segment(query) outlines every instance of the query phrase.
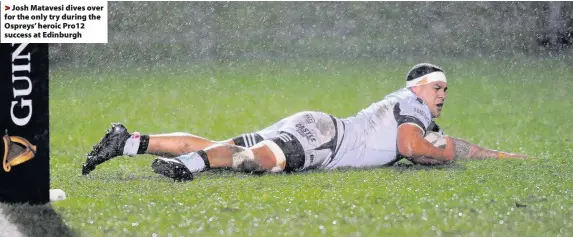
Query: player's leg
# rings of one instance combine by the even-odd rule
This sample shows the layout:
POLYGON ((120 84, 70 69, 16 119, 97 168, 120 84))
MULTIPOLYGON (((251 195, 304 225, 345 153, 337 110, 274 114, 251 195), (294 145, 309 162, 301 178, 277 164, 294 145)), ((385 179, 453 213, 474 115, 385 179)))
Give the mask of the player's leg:
MULTIPOLYGON (((258 133, 249 133, 230 139, 222 141, 215 141, 188 133, 175 133, 151 135, 141 134, 137 132, 131 133, 120 123, 114 123, 111 128, 107 130, 105 135, 93 148, 88 154, 82 169, 82 174, 86 175, 95 169, 97 165, 116 157, 125 155, 132 156, 140 154, 151 154, 169 158, 174 157, 204 149, 215 144, 219 143, 250 147, 264 139, 258 133)), ((263 134, 270 134, 273 126, 262 130, 263 134)))
POLYGON ((293 171, 316 168, 328 162, 335 149, 337 141, 337 130, 332 117, 322 113, 313 112, 309 113, 300 113, 290 117, 286 121, 276 134, 250 148, 227 144, 216 144, 203 150, 187 154, 174 159, 158 158, 153 162, 152 167, 155 172, 177 180, 193 180, 193 173, 215 168, 232 168, 237 171, 248 172, 277 172, 285 170, 293 171))
POLYGON ((178 181, 193 180, 193 173, 215 168, 232 168, 238 171, 249 172, 263 172, 266 170, 279 171, 284 168, 285 156, 281 151, 277 151, 276 145, 271 144, 267 141, 263 141, 263 136, 271 136, 276 133, 274 130, 278 123, 260 131, 262 133, 249 133, 238 136, 223 143, 215 143, 203 149, 174 158, 158 157, 152 162, 152 167, 155 172, 171 178, 178 181))
MULTIPOLYGON (((218 143, 235 144, 231 139, 219 142, 191 134, 185 133, 171 133, 167 134, 148 135, 148 144, 146 149, 138 150, 137 154, 149 154, 167 157, 175 157, 192 152, 197 151, 218 143)), ((142 140, 146 139, 143 134, 142 136, 142 140)))
POLYGON ((180 133, 153 135, 149 135, 147 144, 146 139, 145 135, 142 135, 142 145, 148 144, 145 149, 141 148, 136 152, 139 154, 151 154, 169 158, 174 157, 204 149, 215 144, 223 143, 245 147, 251 147, 260 142, 266 137, 271 137, 277 134, 278 129, 283 123, 284 119, 258 132, 252 133, 246 133, 236 137, 222 141, 213 141, 205 138, 190 134, 180 133))
POLYGON ((155 172, 171 178, 177 181, 188 181, 193 179, 193 173, 200 172, 211 169, 222 168, 232 168, 233 170, 250 173, 259 173, 267 171, 275 172, 284 170, 287 164, 285 155, 281 148, 275 143, 269 140, 265 140, 251 147, 245 147, 229 144, 215 144, 203 150, 187 154, 174 158, 166 158, 160 157, 154 160, 152 167, 155 172))
POLYGON ((107 130, 104 136, 93 148, 87 155, 86 161, 83 166, 82 170, 82 174, 86 175, 92 171, 100 164, 115 157, 124 155, 133 156, 140 154, 153 154, 168 157, 174 157, 203 149, 216 143, 223 143, 234 144, 234 140, 230 139, 222 142, 213 141, 205 138, 190 134, 182 133, 176 133, 153 135, 143 135, 137 132, 133 133, 129 133, 127 129, 120 123, 114 123, 111 128, 107 130))
POLYGON ((280 165, 277 166, 277 156, 280 164, 284 156, 275 145, 267 145, 268 141, 263 140, 276 136, 287 119, 285 118, 258 132, 254 133, 246 133, 221 143, 214 143, 203 149, 179 156, 175 158, 157 157, 152 164, 153 171, 178 181, 189 180, 193 179, 192 173, 202 171, 213 168, 233 168, 233 162, 235 162, 235 170, 239 170, 249 172, 259 172, 267 169, 274 164, 270 171, 276 171, 281 170, 280 165), (246 159, 240 159, 241 156, 246 159))

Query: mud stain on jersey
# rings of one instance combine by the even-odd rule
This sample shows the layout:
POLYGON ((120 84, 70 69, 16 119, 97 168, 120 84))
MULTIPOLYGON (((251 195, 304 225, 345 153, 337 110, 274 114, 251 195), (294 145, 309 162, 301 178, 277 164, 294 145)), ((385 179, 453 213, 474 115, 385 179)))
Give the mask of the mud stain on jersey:
POLYGON ((390 108, 393 108, 393 105, 396 103, 383 102, 385 103, 382 103, 378 109, 377 109, 375 114, 376 116, 379 120, 383 120, 390 110, 390 108))
POLYGON ((383 102, 378 105, 376 109, 374 115, 376 115, 368 120, 368 127, 367 131, 365 131, 367 135, 370 131, 376 131, 376 127, 381 126, 381 124, 385 119, 385 117, 393 106, 392 107, 392 103, 387 102, 383 102))
MULTIPOLYGON (((316 125, 320 134, 319 138, 323 138, 330 139, 335 136, 335 127, 331 118, 327 117, 328 118, 320 118, 316 120, 316 125)), ((322 141, 320 142, 324 142, 326 141, 322 141)))

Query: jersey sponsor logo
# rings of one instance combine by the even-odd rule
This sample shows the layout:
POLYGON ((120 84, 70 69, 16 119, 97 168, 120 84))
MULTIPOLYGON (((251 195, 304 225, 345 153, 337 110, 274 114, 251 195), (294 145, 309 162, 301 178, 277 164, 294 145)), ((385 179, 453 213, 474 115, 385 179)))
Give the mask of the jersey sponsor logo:
POLYGON ((302 124, 297 124, 295 125, 297 129, 296 130, 301 136, 305 137, 308 141, 315 142, 316 140, 316 139, 310 130, 307 128, 302 124))
POLYGON ((331 157, 332 157, 332 150, 330 149, 320 149, 319 148, 309 151, 307 151, 306 154, 305 168, 314 168, 319 167, 324 164, 325 161, 331 157))
POLYGON ((307 123, 315 123, 315 121, 314 117, 310 114, 305 114, 304 116, 307 123))
POLYGON ((430 122, 429 118, 428 120, 429 117, 424 111, 418 108, 414 108, 413 110, 420 115, 428 122, 430 122))

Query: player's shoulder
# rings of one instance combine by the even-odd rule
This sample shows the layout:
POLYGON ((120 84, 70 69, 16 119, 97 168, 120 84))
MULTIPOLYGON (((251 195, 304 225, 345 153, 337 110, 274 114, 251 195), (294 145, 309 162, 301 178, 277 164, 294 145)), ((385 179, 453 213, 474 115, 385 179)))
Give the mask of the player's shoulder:
POLYGON ((407 88, 403 88, 401 89, 396 91, 386 96, 385 98, 395 100, 397 103, 410 105, 415 106, 426 106, 425 102, 423 100, 416 96, 414 92, 407 88))
POLYGON ((425 129, 432 121, 431 112, 429 108, 422 99, 416 96, 414 92, 407 88, 395 92, 393 96, 395 97, 396 103, 394 109, 395 116, 399 122, 403 122, 414 118, 420 122, 417 124, 425 129), (402 117, 406 116, 406 118, 402 117))

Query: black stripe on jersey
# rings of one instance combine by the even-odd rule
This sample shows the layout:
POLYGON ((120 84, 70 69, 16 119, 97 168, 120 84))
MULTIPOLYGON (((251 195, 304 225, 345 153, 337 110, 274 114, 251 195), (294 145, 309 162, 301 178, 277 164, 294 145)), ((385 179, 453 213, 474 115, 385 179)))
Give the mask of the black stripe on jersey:
POLYGON ((250 147, 262 141, 263 140, 262 136, 256 133, 246 133, 248 134, 243 134, 232 139, 235 145, 245 147, 250 147))
POLYGON ((428 127, 428 131, 437 132, 441 132, 441 129, 433 120, 428 127))
MULTIPOLYGON (((331 118, 334 124, 335 134, 333 139, 328 143, 324 145, 326 145, 333 151, 330 157, 329 156, 329 161, 325 164, 331 164, 329 163, 333 160, 337 153, 340 147, 338 146, 338 142, 337 144, 339 134, 338 133, 338 125, 336 119, 333 117, 335 116, 330 115, 331 118)), ((344 134, 343 132, 341 139, 341 143, 344 138, 344 134)), ((342 131, 343 130, 344 132, 344 123, 342 123, 343 127, 342 131)), ((323 146, 320 147, 316 149, 319 149, 323 146)))
POLYGON ((423 132, 425 133, 426 131, 422 121, 415 117, 408 115, 401 115, 400 112, 401 112, 400 105, 401 104, 397 103, 396 104, 394 107, 394 116, 398 126, 405 123, 413 123, 419 126, 424 130, 423 132))

